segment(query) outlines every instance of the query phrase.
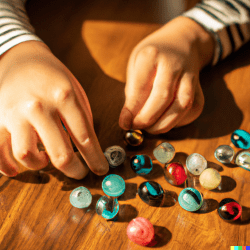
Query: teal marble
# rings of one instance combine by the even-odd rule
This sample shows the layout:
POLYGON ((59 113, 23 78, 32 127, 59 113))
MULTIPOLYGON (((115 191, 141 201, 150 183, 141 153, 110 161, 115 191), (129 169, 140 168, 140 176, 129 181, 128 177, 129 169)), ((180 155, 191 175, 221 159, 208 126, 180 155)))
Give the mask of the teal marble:
POLYGON ((102 188, 105 194, 112 197, 118 197, 122 195, 125 191, 125 183, 124 179, 120 176, 115 174, 111 174, 107 176, 106 176, 103 181, 102 184, 102 188))
POLYGON ((96 213, 101 216, 107 220, 113 220, 117 217, 119 210, 119 204, 117 198, 107 197, 108 196, 103 196, 97 201, 96 206, 96 213))
POLYGON ((228 145, 222 145, 220 146, 215 150, 214 155, 217 160, 222 163, 227 164, 231 163, 231 160, 232 162, 234 156, 234 152, 233 148, 228 145))
POLYGON ((182 208, 188 211, 192 211, 190 212, 196 211, 200 209, 203 203, 203 198, 200 192, 197 190, 193 188, 184 188, 179 195, 178 200, 179 203, 182 208))
POLYGON ((153 169, 153 165, 152 161, 150 157, 146 155, 136 155, 132 157, 130 163, 131 163, 131 167, 135 173, 142 176, 145 175, 149 174, 152 170, 153 169))
POLYGON ((250 147, 250 134, 244 130, 238 129, 234 131, 231 136, 231 140, 235 147, 243 149, 249 149, 250 147))
POLYGON ((163 164, 169 163, 174 157, 175 155, 175 149, 170 143, 164 142, 159 145, 153 150, 153 154, 158 161, 163 164))
POLYGON ((250 152, 248 151, 241 151, 236 157, 235 162, 236 164, 246 170, 250 171, 250 152))
POLYGON ((193 174, 194 175, 200 175, 207 167, 207 162, 205 158, 201 155, 197 153, 192 153, 194 154, 189 155, 186 160, 186 166, 189 172, 193 174))
POLYGON ((74 207, 79 208, 84 208, 89 207, 92 201, 92 196, 89 190, 86 188, 82 186, 80 186, 72 191, 70 195, 70 202, 74 207))
POLYGON ((164 197, 164 191, 160 184, 156 182, 152 181, 148 181, 141 183, 138 189, 138 194, 141 199, 146 203, 151 206, 159 206, 162 204, 164 197))

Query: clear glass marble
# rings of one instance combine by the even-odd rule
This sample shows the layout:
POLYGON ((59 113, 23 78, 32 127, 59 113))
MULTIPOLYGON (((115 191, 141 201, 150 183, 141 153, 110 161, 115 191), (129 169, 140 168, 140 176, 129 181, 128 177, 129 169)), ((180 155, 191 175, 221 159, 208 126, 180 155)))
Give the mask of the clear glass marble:
POLYGON ((124 139, 126 144, 134 147, 140 146, 143 143, 144 137, 143 133, 139 130, 129 130, 127 131, 126 131, 124 139))
POLYGON ((153 154, 158 161, 163 164, 165 164, 169 162, 174 158, 175 154, 175 150, 173 146, 170 143, 164 142, 159 145, 153 150, 153 154))
POLYGON ((102 184, 102 188, 105 194, 112 197, 118 197, 122 195, 125 191, 125 182, 123 178, 121 176, 113 174, 109 174, 111 175, 106 176, 103 181, 102 184))
POLYGON ((231 136, 231 140, 235 147, 243 149, 249 149, 250 147, 250 134, 244 130, 238 129, 234 131, 231 136))
POLYGON ((118 146, 115 145, 115 146, 108 147, 105 151, 104 154, 106 158, 109 163, 110 167, 115 168, 120 165, 125 161, 126 157, 126 153, 124 149, 122 147, 118 146))
POLYGON ((204 170, 199 177, 200 185, 206 189, 211 190, 216 188, 220 185, 221 181, 221 176, 219 172, 215 169, 211 168, 208 168, 204 170))
POLYGON ((243 151, 241 152, 236 156, 235 163, 239 166, 245 169, 246 170, 250 171, 250 152, 248 151, 243 151))
POLYGON ((141 175, 146 175, 150 173, 151 172, 153 168, 153 164, 151 158, 147 155, 136 155, 132 157, 130 163, 131 163, 131 167, 133 171, 137 174, 143 176, 141 175))
POLYGON ((159 207, 163 203, 164 195, 164 191, 160 184, 154 181, 148 181, 141 183, 138 189, 138 193, 140 198, 146 203, 151 206, 154 206, 159 207))
POLYGON ((92 196, 89 190, 86 188, 82 186, 80 186, 72 191, 70 195, 70 202, 74 207, 79 208, 84 208, 89 207, 92 201, 92 196))
POLYGON ((201 155, 197 153, 192 153, 194 154, 189 155, 186 160, 186 164, 188 171, 194 175, 200 175, 207 167, 207 162, 205 158, 201 155))
POLYGON ((217 160, 222 163, 227 164, 231 163, 231 160, 232 162, 234 156, 234 152, 233 148, 228 145, 222 145, 220 146, 215 150, 214 155, 217 160))
POLYGON ((242 208, 240 204, 238 202, 231 198, 224 198, 219 204, 219 206, 217 210, 218 213, 221 218, 226 221, 235 221, 241 217, 242 213, 242 208))
POLYGON ((103 196, 97 201, 96 208, 96 213, 101 216, 107 220, 111 220, 115 219, 119 211, 119 204, 117 198, 107 197, 108 196, 103 196))

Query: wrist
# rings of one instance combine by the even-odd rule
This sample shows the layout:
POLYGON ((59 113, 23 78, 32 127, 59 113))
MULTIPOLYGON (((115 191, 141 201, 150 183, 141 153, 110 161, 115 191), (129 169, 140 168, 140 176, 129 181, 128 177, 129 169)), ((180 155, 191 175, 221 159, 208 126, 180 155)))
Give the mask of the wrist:
POLYGON ((181 16, 178 17, 172 20, 172 22, 175 22, 175 30, 183 37, 181 38, 187 40, 192 47, 197 51, 198 59, 200 70, 206 66, 207 65, 211 64, 213 59, 215 46, 215 42, 211 33, 203 28, 202 26, 193 20, 187 17, 181 16))

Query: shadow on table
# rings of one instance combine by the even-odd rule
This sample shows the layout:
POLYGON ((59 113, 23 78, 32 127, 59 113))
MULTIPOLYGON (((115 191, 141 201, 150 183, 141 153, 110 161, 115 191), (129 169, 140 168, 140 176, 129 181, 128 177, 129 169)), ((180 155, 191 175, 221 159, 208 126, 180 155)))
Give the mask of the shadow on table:
POLYGON ((202 207, 199 210, 194 212, 195 213, 203 214, 212 212, 213 211, 217 209, 219 204, 216 200, 212 199, 205 199, 204 198, 203 203, 202 207))

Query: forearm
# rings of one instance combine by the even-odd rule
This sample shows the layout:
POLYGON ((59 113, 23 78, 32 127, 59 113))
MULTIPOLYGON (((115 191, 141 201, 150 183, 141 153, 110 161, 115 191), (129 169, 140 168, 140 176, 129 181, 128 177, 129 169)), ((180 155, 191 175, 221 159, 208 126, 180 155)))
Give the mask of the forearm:
POLYGON ((206 1, 206 0, 201 3, 197 5, 189 11, 182 15, 191 19, 192 19, 206 29, 213 36, 215 43, 215 47, 213 59, 212 63, 214 65, 228 56, 228 55, 237 50, 243 45, 250 40, 250 0, 238 0, 224 1, 212 0, 206 1))
POLYGON ((34 29, 31 25, 24 6, 26 0, 0 0, 0 56, 11 48, 20 43, 33 40, 37 41, 41 41, 41 39, 35 35, 34 29))

